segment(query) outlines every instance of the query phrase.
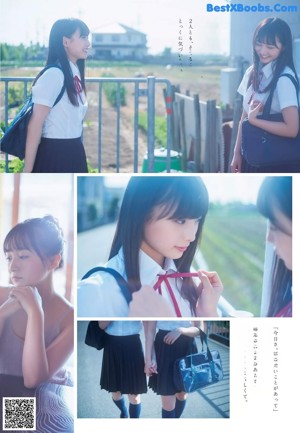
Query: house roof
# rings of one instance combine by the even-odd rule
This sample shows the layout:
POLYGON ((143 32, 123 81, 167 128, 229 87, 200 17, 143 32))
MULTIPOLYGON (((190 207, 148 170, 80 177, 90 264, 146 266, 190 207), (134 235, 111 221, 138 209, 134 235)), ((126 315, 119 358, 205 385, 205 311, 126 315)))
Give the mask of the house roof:
POLYGON ((113 23, 102 26, 92 31, 93 34, 119 34, 132 33, 145 35, 145 33, 139 31, 120 23, 113 23))

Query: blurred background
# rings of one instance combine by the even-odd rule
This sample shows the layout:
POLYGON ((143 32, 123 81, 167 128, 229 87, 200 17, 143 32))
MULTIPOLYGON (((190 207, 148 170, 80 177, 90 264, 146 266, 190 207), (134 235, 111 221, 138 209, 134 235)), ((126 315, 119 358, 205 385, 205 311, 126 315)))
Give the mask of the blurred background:
POLYGON ((54 285, 57 291, 73 303, 73 293, 72 289, 73 279, 74 242, 73 213, 73 177, 69 174, 57 174, 54 176, 50 174, 37 174, 33 176, 30 174, 0 174, 0 241, 1 245, 0 254, 0 284, 4 285, 9 283, 9 278, 7 270, 7 265, 2 248, 3 242, 6 235, 12 227, 28 218, 42 217, 48 214, 52 215, 58 219, 59 223, 63 230, 65 238, 64 265, 62 269, 57 270, 54 274, 54 285))
MULTIPOLYGON (((256 199, 259 188, 265 176, 258 175, 240 176, 231 175, 222 177, 216 175, 207 175, 202 178, 207 187, 210 199, 210 206, 204 227, 201 247, 195 257, 194 267, 217 271, 221 278, 225 288, 224 293, 225 299, 233 305, 235 309, 248 311, 256 316, 260 315, 261 296, 262 292, 265 250, 266 220, 258 212, 256 208, 256 199)), ((78 257, 77 270, 79 279, 92 267, 103 264, 107 261, 123 194, 130 176, 116 175, 107 176, 78 177, 77 217, 78 235, 78 257)))

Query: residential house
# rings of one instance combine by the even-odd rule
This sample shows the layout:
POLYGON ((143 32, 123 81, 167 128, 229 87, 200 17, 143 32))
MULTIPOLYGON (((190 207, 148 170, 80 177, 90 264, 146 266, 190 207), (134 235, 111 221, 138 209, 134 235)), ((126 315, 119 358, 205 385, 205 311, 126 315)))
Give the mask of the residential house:
POLYGON ((147 39, 146 34, 143 33, 120 23, 116 23, 104 26, 92 32, 92 47, 95 59, 112 60, 136 60, 141 61, 147 56, 147 39))

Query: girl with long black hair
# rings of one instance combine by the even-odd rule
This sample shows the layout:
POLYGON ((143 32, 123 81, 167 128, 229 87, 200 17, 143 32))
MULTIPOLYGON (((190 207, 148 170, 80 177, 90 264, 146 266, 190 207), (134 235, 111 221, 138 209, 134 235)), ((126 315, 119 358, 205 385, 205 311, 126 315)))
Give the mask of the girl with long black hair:
POLYGON ((26 144, 24 172, 56 172, 65 173, 88 172, 85 151, 81 140, 83 119, 87 110, 85 79, 85 62, 90 44, 88 37, 89 29, 82 20, 69 18, 71 19, 61 19, 55 22, 51 30, 49 40, 49 51, 46 66, 52 66, 34 80, 32 91, 32 99, 34 104, 33 113, 28 126, 26 144), (63 88, 63 95, 59 101, 55 103, 63 88))
POLYGON ((269 221, 267 241, 274 245, 275 254, 271 272, 271 287, 269 295, 269 306, 266 315, 270 317, 292 317, 292 176, 279 176, 277 177, 267 177, 264 181, 260 189, 257 202, 258 208, 260 211, 269 221))
POLYGON ((80 282, 78 293, 78 312, 80 316, 109 317, 122 317, 130 315, 136 317, 163 317, 217 316, 217 305, 223 286, 216 272, 197 271, 195 281, 190 274, 193 258, 198 247, 208 207, 208 195, 205 185, 199 176, 135 176, 130 179, 122 202, 119 218, 107 265, 120 273, 127 282, 133 298, 129 308, 114 277, 105 272, 99 272, 80 282))
POLYGON ((300 162, 284 164, 279 160, 277 164, 270 166, 256 167, 249 164, 243 155, 242 130, 242 124, 244 119, 248 118, 249 123, 269 133, 279 136, 292 138, 299 137, 299 104, 298 99, 299 83, 293 60, 292 37, 290 28, 286 22, 279 18, 267 18, 260 22, 254 33, 253 40, 253 65, 248 68, 237 91, 243 96, 243 110, 237 136, 233 159, 231 164, 232 172, 300 172, 300 162), (270 93, 274 89, 270 110, 270 114, 282 113, 282 121, 267 120, 259 117, 270 93), (287 73, 290 77, 283 75, 287 73))

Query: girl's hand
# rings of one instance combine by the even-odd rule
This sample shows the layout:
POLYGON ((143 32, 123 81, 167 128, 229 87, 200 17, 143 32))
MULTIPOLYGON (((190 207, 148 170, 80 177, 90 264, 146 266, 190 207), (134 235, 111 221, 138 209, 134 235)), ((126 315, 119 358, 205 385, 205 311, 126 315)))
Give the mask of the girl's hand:
POLYGON ((153 359, 145 362, 145 364, 144 371, 147 376, 152 376, 153 374, 157 374, 157 364, 155 359, 153 359))
POLYGON ((252 101, 249 108, 248 117, 250 124, 254 124, 257 117, 260 112, 262 112, 263 108, 263 103, 258 101, 252 101))
POLYGON ((236 153, 236 151, 233 156, 233 158, 231 164, 231 169, 232 173, 240 173, 241 171, 242 157, 240 152, 236 153))
POLYGON ((12 315, 13 314, 17 311, 22 308, 20 303, 15 297, 10 295, 7 299, 0 307, 0 318, 5 319, 12 315))
POLYGON ((40 295, 38 291, 35 287, 27 286, 21 286, 19 287, 14 287, 11 292, 12 296, 14 296, 19 302, 21 306, 27 314, 28 315, 34 311, 43 311, 42 306, 42 300, 40 295))
POLYGON ((164 343, 170 345, 174 343, 182 334, 181 328, 177 328, 177 329, 171 331, 166 334, 164 338, 164 343))
POLYGON ((221 280, 216 272, 208 272, 203 270, 199 270, 198 273, 201 283, 198 287, 199 298, 197 302, 196 309, 197 316, 208 317, 213 317, 218 316, 217 309, 217 305, 220 297, 223 290, 223 286, 221 280))
POLYGON ((175 317, 175 313, 165 299, 154 291, 154 289, 150 286, 142 286, 140 290, 133 293, 132 298, 133 298, 129 306, 129 317, 175 317))

